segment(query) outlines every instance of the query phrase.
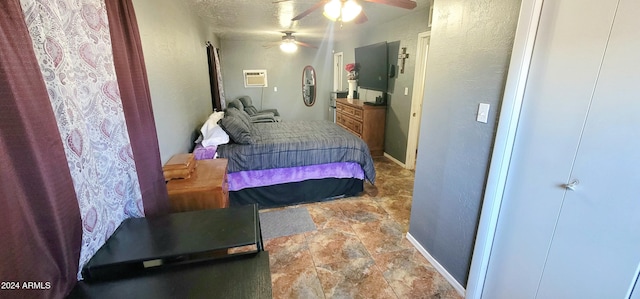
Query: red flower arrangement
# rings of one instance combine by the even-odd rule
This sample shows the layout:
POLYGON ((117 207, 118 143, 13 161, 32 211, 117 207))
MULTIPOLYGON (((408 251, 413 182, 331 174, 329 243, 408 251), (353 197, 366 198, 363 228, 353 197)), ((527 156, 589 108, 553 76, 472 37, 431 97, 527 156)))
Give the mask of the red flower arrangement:
POLYGON ((350 63, 345 66, 345 70, 348 72, 347 79, 349 80, 353 80, 357 79, 358 75, 359 66, 355 63, 350 63))

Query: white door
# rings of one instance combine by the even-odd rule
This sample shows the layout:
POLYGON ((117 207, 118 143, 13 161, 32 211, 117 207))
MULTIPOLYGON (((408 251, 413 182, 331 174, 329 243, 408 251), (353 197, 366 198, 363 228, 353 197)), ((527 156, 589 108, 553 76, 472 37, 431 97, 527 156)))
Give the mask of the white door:
POLYGON ((545 1, 542 13, 510 166, 482 298, 625 298, 634 284, 636 272, 640 259, 640 32, 640 3, 636 0, 608 0, 594 1, 567 0, 563 1, 545 1), (579 181, 569 188, 564 185, 575 181, 579 181))
POLYGON ((343 69, 344 65, 343 60, 343 52, 337 52, 339 53, 334 53, 333 65, 334 79, 333 90, 336 91, 342 91, 343 89, 343 73, 344 73, 343 69))
POLYGON ((424 98, 424 88, 426 80, 426 69, 429 46, 430 38, 430 32, 423 32, 418 35, 418 40, 415 72, 414 73, 413 92, 412 97, 408 135, 407 150, 405 161, 405 168, 410 169, 415 169, 418 143, 419 139, 419 134, 422 106, 424 98))

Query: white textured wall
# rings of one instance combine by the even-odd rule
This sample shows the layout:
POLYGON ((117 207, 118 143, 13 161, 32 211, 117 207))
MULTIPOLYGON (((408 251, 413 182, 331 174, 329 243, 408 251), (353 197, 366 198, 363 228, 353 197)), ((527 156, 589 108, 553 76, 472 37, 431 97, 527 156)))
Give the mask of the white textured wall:
POLYGON ((255 41, 221 40, 221 59, 225 93, 228 102, 242 95, 250 95, 257 109, 277 108, 284 120, 332 120, 333 115, 329 113, 329 96, 333 83, 333 71, 331 67, 333 55, 326 45, 319 45, 318 49, 300 47, 296 53, 289 54, 281 51, 277 45, 269 48, 263 47, 269 42, 255 41), (303 103, 302 90, 302 75, 305 65, 312 65, 316 71, 316 84, 317 88, 316 103, 313 107, 308 107, 303 103), (268 88, 244 88, 243 73, 244 69, 266 69, 268 76, 268 88), (279 91, 273 91, 275 86, 279 91))
POLYGON ((504 0, 435 0, 423 106, 409 233, 461 284, 466 285, 492 147, 494 140, 498 111, 504 88, 520 5, 520 1, 504 0), (480 102, 491 104, 488 124, 480 123, 475 120, 478 107, 480 102))
POLYGON ((205 42, 209 40, 215 43, 206 26, 190 9, 185 1, 163 0, 133 0, 139 27, 149 82, 162 162, 163 164, 174 154, 187 152, 191 149, 195 131, 212 111, 207 59, 206 54, 205 42))

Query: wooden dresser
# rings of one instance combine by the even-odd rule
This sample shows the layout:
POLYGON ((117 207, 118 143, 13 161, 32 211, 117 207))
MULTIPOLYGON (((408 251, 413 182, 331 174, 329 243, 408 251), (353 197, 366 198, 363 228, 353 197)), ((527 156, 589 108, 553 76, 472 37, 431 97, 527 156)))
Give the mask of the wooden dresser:
POLYGON ((185 179, 174 179, 167 182, 167 188, 169 196, 170 206, 171 212, 181 212, 208 209, 225 208, 229 206, 227 171, 227 159, 210 159, 208 160, 198 160, 194 170, 190 177, 185 179))
POLYGON ((386 115, 386 106, 381 106, 365 105, 363 100, 353 99, 338 98, 336 101, 336 123, 351 132, 365 141, 369 148, 372 156, 382 156, 384 152, 384 139, 386 115))

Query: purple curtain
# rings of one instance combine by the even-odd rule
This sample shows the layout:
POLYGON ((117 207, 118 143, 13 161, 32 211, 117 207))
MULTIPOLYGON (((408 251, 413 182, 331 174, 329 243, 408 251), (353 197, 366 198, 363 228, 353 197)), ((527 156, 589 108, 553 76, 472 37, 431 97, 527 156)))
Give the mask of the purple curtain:
POLYGON ((219 92, 218 94, 219 84, 217 78, 217 70, 215 57, 214 53, 215 49, 212 44, 208 43, 207 46, 207 55, 209 67, 210 85, 212 100, 212 105, 215 111, 223 111, 219 92))
POLYGON ((76 282, 82 235, 81 219, 76 196, 61 139, 38 63, 35 56, 19 0, 0 1, 0 210, 2 214, 0 221, 0 279, 4 282, 35 282, 43 290, 0 290, 0 298, 64 297, 71 290, 76 282))
POLYGON ((163 175, 158 142, 151 102, 146 71, 136 18, 133 5, 130 0, 105 1, 113 50, 115 68, 127 126, 139 180, 146 217, 168 213, 169 209, 167 191, 163 175))
POLYGON ((226 107, 226 102, 224 94, 223 86, 222 77, 220 66, 219 53, 219 49, 214 48, 210 42, 207 42, 207 55, 209 67, 210 83, 211 92, 212 98, 212 104, 215 111, 223 111, 226 107))

